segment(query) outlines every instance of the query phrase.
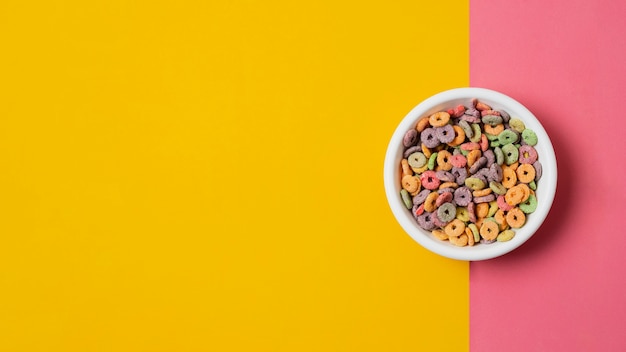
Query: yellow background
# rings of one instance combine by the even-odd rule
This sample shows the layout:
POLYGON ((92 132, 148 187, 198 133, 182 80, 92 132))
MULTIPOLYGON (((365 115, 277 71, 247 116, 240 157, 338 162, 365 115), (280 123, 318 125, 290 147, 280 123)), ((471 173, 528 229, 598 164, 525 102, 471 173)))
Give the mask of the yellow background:
POLYGON ((468 350, 468 264, 437 257, 413 242, 396 223, 387 205, 382 185, 382 164, 387 143, 397 123, 417 102, 438 91, 468 84, 468 1, 343 2, 333 1, 64 1, 36 2, 0 1, 0 351, 459 351, 468 350))

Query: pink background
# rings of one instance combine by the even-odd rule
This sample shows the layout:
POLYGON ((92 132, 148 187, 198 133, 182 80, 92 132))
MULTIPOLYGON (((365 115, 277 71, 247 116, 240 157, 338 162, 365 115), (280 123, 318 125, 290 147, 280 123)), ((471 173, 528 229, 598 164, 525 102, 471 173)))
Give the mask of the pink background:
POLYGON ((556 152, 559 171, 557 193, 553 209, 537 234, 513 253, 493 260, 470 263, 470 345, 472 351, 626 351, 626 184, 625 149, 626 133, 626 1, 510 1, 470 0, 470 85, 502 91, 523 103, 538 117, 550 135, 556 152))

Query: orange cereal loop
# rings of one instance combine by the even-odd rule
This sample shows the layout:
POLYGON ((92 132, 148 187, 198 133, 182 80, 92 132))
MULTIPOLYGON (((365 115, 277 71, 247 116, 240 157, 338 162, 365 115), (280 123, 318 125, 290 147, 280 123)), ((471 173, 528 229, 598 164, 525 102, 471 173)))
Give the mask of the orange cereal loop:
POLYGON ((494 215, 494 218, 497 223, 501 225, 504 225, 508 224, 506 222, 505 213, 502 209, 498 209, 494 215))
POLYGON ((485 220, 482 224, 479 231, 481 236, 482 237, 487 240, 495 240, 499 232, 499 227, 497 223, 493 221, 489 220, 485 220))
POLYGON ((523 164, 519 165, 516 171, 517 177, 519 181, 526 184, 532 182, 535 178, 535 168, 530 164, 523 164))
POLYGON ((402 188, 403 188, 410 193, 412 193, 418 190, 421 184, 419 178, 413 176, 407 175, 402 178, 402 188))
POLYGON ((431 213, 436 210, 437 206, 436 205, 436 201, 439 195, 437 192, 431 192, 426 198, 424 202, 424 210, 431 213))
POLYGON ((509 226, 513 228, 520 228, 524 225, 525 221, 525 214, 517 207, 515 207, 508 211, 506 216, 506 220, 509 226))
POLYGON ((464 222, 458 219, 454 219, 444 227, 444 232, 450 237, 457 237, 463 234, 464 232, 466 227, 464 222))
MULTIPOLYGON (((441 170, 447 171, 451 170, 453 166, 452 165, 450 161, 450 159, 452 155, 449 151, 445 150, 441 150, 437 155, 437 165, 441 167, 441 170)), ((531 167, 532 169, 532 164, 531 167)))
POLYGON ((454 245, 462 247, 467 245, 468 243, 469 238, 464 232, 463 234, 457 237, 449 237, 449 241, 454 245))
POLYGON ((426 158, 428 158, 430 157, 432 153, 430 149, 423 144, 425 143, 422 143, 421 146, 422 153, 424 154, 426 158))
POLYGON ((521 203, 525 202, 528 198, 530 195, 532 191, 528 186, 528 185, 524 183, 520 183, 516 186, 518 187, 523 191, 524 195, 521 201, 521 203))
POLYGON ((444 182, 440 184, 439 189, 450 188, 457 188, 459 185, 455 182, 444 182))
POLYGON ((517 204, 521 203, 524 196, 524 191, 518 186, 514 186, 507 190, 506 194, 505 195, 505 200, 508 205, 513 206, 517 205, 517 204))
POLYGON ((431 115, 430 114, 429 121, 430 125, 434 127, 440 127, 445 125, 449 122, 450 118, 450 114, 446 112, 440 111, 442 112, 437 112, 431 115))
POLYGON ((429 119, 427 116, 423 116, 417 123, 416 126, 416 130, 421 133, 422 131, 428 127, 429 127, 429 119))
POLYGON ((484 219, 486 218, 478 218, 476 222, 475 223, 476 226, 480 229, 480 227, 483 225, 481 224, 485 221, 484 219))
POLYGON ((407 175, 411 176, 413 175, 413 171, 409 165, 407 159, 402 159, 401 161, 402 175, 405 176, 407 175))
POLYGON ((501 183, 505 188, 509 189, 516 185, 517 181, 517 177, 515 171, 509 167, 505 167, 507 168, 503 168, 503 179, 501 183))
POLYGON ((489 204, 487 203, 480 203, 476 205, 476 216, 479 218, 484 218, 487 216, 489 209, 489 204))
POLYGON ((466 227, 464 235, 465 234, 468 238, 468 244, 469 246, 473 246, 475 243, 475 242, 474 238, 473 233, 469 227, 466 227))
POLYGON ((502 124, 498 124, 494 126, 487 124, 486 125, 485 123, 484 128, 485 133, 492 135, 499 135, 504 129, 504 125, 502 124))
POLYGON ((453 147, 462 144, 465 140, 466 135, 464 131, 461 127, 457 125, 453 125, 453 128, 455 132, 455 137, 452 142, 448 143, 448 145, 453 147))
POLYGON ((433 235, 434 236, 440 240, 445 241, 443 240, 448 240, 448 236, 444 231, 437 229, 436 229, 431 232, 433 235))
POLYGON ((515 162, 510 165, 508 165, 508 167, 515 171, 515 169, 516 171, 519 165, 519 162, 517 161, 515 162))
POLYGON ((476 149, 469 152, 466 157, 467 161, 467 165, 471 167, 482 155, 481 151, 478 149, 476 149))
POLYGON ((473 197, 482 197, 487 195, 491 193, 492 193, 492 189, 488 187, 481 190, 477 190, 473 191, 473 197))
POLYGON ((445 147, 446 149, 446 145, 444 144, 439 144, 436 148, 435 146, 435 151, 440 152, 438 151, 442 151, 445 147))
POLYGON ((487 110, 492 110, 490 106, 486 104, 481 102, 477 102, 475 108, 480 111, 487 110))

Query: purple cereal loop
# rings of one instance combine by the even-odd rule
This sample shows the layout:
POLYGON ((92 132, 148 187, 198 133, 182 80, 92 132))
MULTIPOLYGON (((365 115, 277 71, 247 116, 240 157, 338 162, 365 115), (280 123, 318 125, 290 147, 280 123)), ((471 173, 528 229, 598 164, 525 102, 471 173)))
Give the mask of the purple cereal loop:
POLYGON ((467 178, 468 172, 467 174, 467 169, 464 167, 461 168, 453 167, 451 171, 451 173, 455 176, 456 182, 459 185, 463 185, 466 178, 467 178))
POLYGON ((537 161, 531 165, 535 168, 535 181, 537 181, 541 178, 542 174, 542 166, 540 162, 541 161, 537 161))
POLYGON ((455 191, 455 189, 453 188, 442 188, 437 191, 439 195, 440 194, 447 192, 454 193, 455 191))
POLYGON ((490 166, 489 171, 492 176, 491 179, 492 181, 501 182, 503 178, 503 171, 501 166, 495 163, 490 166))
POLYGON ((418 132, 414 129, 410 129, 412 130, 407 131, 404 136, 403 139, 403 146, 407 148, 417 144, 418 142, 418 132))
POLYGON ((471 190, 467 187, 463 186, 464 187, 460 187, 454 191, 454 202, 459 206, 466 206, 471 202, 472 198, 472 194, 471 190))
POLYGON ((504 123, 508 123, 510 119, 510 116, 506 111, 502 110, 497 110, 502 118, 504 122, 504 123))
POLYGON ((455 137, 455 132, 453 128, 450 124, 446 124, 446 125, 440 127, 436 127, 435 130, 438 140, 442 143, 449 143, 453 141, 455 137))
POLYGON ((495 242, 496 240, 497 239, 490 240, 486 240, 488 239, 481 238, 480 243, 485 244, 491 244, 495 242))
POLYGON ((493 194, 489 194, 484 196, 478 197, 474 197, 473 200, 476 203, 485 203, 490 202, 495 200, 495 195, 493 194))
POLYGON ((470 168, 469 170, 470 174, 474 174, 478 172, 478 170, 484 167, 487 163, 487 158, 483 156, 481 156, 470 168))
POLYGON ((423 229, 428 231, 434 229, 435 225, 433 221, 432 213, 424 212, 423 214, 417 217, 417 222, 419 226, 423 229))
POLYGON ((467 108, 464 113, 465 115, 472 116, 477 118, 481 116, 480 111, 475 108, 475 106, 470 106, 472 107, 467 108))
POLYGON ((436 135, 436 131, 433 127, 428 127, 421 132, 421 136, 420 137, 421 141, 426 147, 431 148, 437 147, 440 143, 436 135))
POLYGON ((414 205, 419 205, 423 203, 427 197, 431 192, 431 191, 427 189, 423 189, 423 190, 413 197, 412 201, 414 205))
POLYGON ((489 167, 493 164, 494 164, 496 159, 495 156, 495 155, 492 149, 487 149, 484 153, 483 151, 483 156, 487 159, 487 163, 486 166, 489 167))
POLYGON ((464 114, 466 115, 461 116, 461 118, 459 119, 466 121, 470 123, 477 123, 481 122, 481 119, 478 117, 470 115, 464 114))
POLYGON ((416 212, 420 205, 418 204, 414 204, 412 208, 412 211, 411 212, 416 221, 418 216, 416 212))
POLYGON ((431 217, 435 226, 440 227, 444 227, 450 222, 446 222, 439 218, 438 213, 438 211, 433 211, 435 212, 431 213, 431 217))
POLYGON ((445 182, 453 182, 455 181, 455 177, 451 172, 441 170, 436 172, 436 177, 439 178, 440 181, 445 182))
POLYGON ((419 146, 413 146, 405 150, 403 156, 405 159, 409 157, 409 155, 413 154, 415 152, 421 151, 421 147, 419 146))

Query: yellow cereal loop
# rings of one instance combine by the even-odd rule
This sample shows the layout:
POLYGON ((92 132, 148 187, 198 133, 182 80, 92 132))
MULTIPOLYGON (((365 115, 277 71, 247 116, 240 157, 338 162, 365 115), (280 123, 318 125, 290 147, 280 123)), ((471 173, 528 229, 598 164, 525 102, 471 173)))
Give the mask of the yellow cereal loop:
POLYGON ((411 168, 416 174, 420 174, 428 170, 428 164, 425 164, 425 165, 419 168, 411 168))
POLYGON ((464 222, 468 222, 469 220, 469 213, 466 207, 457 207, 456 210, 456 218, 464 222))

